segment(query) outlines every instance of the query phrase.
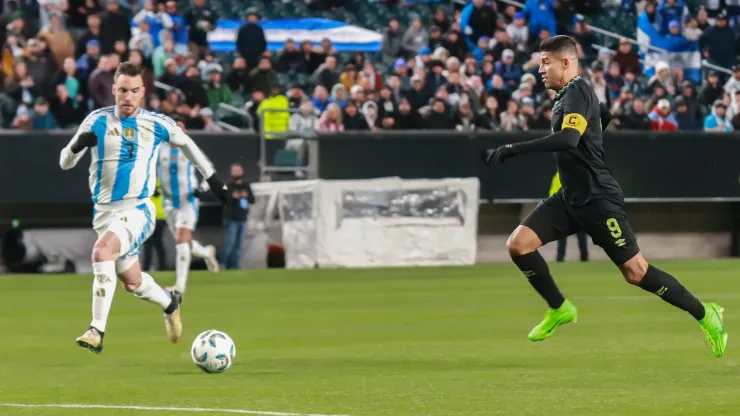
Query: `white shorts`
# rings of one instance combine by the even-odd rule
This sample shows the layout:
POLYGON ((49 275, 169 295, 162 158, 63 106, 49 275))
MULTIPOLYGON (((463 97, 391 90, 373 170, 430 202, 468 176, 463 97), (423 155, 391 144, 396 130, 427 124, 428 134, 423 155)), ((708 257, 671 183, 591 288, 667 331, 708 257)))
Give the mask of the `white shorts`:
POLYGON ((166 208, 165 211, 167 224, 173 236, 176 235, 176 229, 189 229, 191 232, 195 230, 199 214, 199 206, 197 198, 193 203, 187 203, 178 208, 166 208))
POLYGON ((108 210, 96 210, 93 219, 93 227, 99 238, 107 231, 114 233, 120 241, 120 256, 116 263, 116 271, 119 275, 127 270, 138 261, 139 248, 153 232, 155 227, 155 208, 152 202, 148 199, 131 208, 108 210))

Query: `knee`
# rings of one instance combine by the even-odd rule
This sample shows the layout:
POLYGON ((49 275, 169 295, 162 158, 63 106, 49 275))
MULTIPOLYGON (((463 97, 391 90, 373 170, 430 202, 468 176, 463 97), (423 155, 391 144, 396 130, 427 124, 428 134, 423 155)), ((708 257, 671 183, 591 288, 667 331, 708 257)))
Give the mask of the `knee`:
POLYGON ((538 249, 540 245, 539 240, 533 233, 530 237, 527 232, 522 232, 520 228, 519 228, 513 232, 508 239, 506 244, 508 252, 512 256, 518 256, 530 253, 538 249))
POLYGON ((93 245, 92 256, 92 262, 95 263, 106 261, 114 260, 114 250, 110 243, 105 240, 99 240, 93 245))
POLYGON ((632 285, 639 286, 643 278, 647 272, 649 265, 645 259, 640 256, 640 258, 636 258, 629 261, 620 267, 623 276, 626 282, 632 285))
POLYGON ((123 285, 124 289, 128 292, 133 292, 140 286, 141 282, 136 283, 123 281, 123 285))

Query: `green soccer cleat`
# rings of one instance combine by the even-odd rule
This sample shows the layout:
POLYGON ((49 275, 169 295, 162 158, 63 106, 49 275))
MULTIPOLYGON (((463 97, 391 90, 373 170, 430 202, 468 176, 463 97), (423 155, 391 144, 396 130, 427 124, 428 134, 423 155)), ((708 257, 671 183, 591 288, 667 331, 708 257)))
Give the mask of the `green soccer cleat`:
POLYGON ((558 309, 548 309, 541 323, 535 327, 529 332, 528 336, 531 341, 540 341, 552 336, 557 328, 562 325, 577 321, 577 309, 570 301, 566 300, 558 309))
POLYGON ((705 317, 699 321, 708 342, 711 346, 715 357, 721 357, 724 353, 727 345, 728 335, 724 326, 723 317, 724 308, 715 303, 703 303, 705 310, 705 317))

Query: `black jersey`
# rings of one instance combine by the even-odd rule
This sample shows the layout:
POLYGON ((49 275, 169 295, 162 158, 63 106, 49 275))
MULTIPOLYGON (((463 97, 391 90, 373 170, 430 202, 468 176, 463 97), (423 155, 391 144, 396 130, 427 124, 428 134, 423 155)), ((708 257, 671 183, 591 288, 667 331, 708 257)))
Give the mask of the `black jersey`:
POLYGON ((552 112, 551 128, 554 133, 566 128, 576 129, 581 135, 578 145, 573 149, 555 152, 554 154, 565 200, 571 205, 583 205, 595 198, 612 195, 622 198, 622 190, 605 163, 603 147, 602 129, 600 117, 600 104, 593 88, 579 76, 569 82, 556 96, 552 112))

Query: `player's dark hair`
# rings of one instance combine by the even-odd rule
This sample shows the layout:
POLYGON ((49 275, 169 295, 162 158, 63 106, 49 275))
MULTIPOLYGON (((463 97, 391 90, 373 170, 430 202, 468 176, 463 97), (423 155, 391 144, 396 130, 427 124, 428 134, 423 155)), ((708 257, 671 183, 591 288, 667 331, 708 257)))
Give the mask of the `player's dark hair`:
POLYGON ((551 37, 542 41, 540 45, 540 51, 543 52, 553 52, 551 53, 567 52, 571 53, 577 56, 577 45, 575 41, 570 37, 565 35, 556 35, 558 36, 551 37))
POLYGON ((130 62, 127 61, 120 64, 117 69, 114 75, 114 83, 120 75, 123 75, 133 77, 142 75, 142 71, 140 67, 130 62))

